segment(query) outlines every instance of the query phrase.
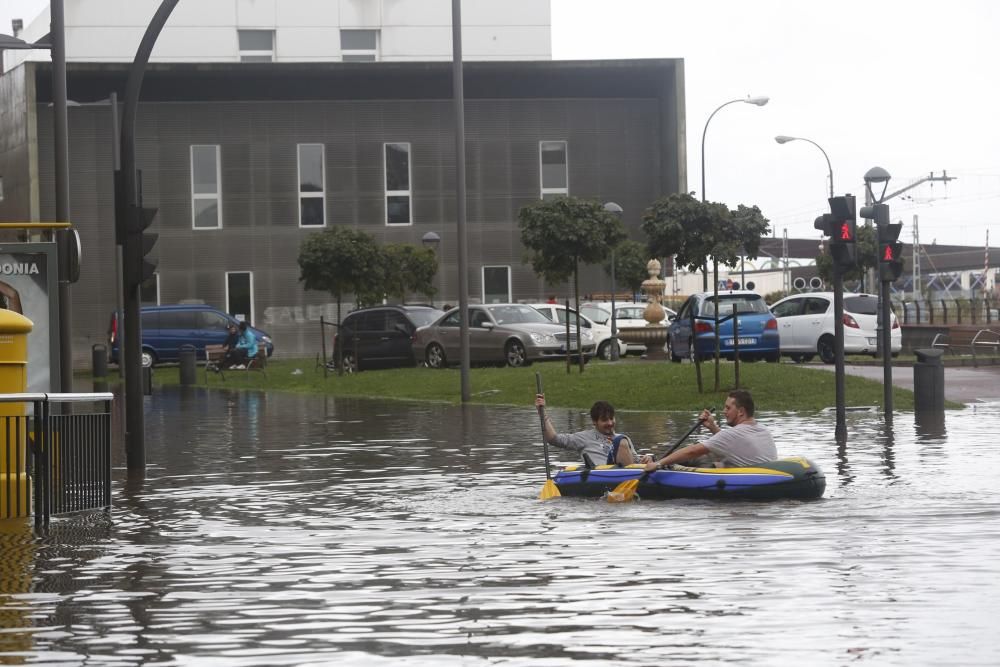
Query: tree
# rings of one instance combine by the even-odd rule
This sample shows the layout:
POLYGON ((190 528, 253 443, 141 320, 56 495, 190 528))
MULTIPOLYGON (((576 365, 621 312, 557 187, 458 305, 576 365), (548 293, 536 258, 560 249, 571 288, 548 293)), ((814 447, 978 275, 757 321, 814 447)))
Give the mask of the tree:
MULTIPOLYGON (((570 197, 561 197, 553 200, 541 200, 521 208, 518 215, 522 243, 528 251, 528 259, 534 271, 548 283, 557 284, 565 282, 572 276, 576 309, 579 314, 578 263, 595 264, 607 258, 611 248, 624 241, 627 236, 621 221, 614 215, 604 210, 602 203, 570 197)), ((580 341, 580 321, 577 317, 577 340, 580 341)), ((583 370, 583 355, 579 354, 580 370, 583 370)))
MULTIPOLYGON (((675 255, 675 264, 693 271, 704 268, 710 258, 713 265, 713 300, 718 304, 718 266, 721 263, 734 269, 743 254, 753 259, 759 254, 760 238, 769 232, 769 225, 757 206, 748 207, 741 204, 732 212, 725 204, 713 202, 700 202, 691 194, 674 193, 656 201, 644 215, 642 228, 649 238, 650 251, 655 256, 675 255)), ((716 308, 714 332, 715 391, 719 390, 720 376, 719 361, 718 308, 716 308)), ((700 368, 696 376, 701 390, 700 368)))
MULTIPOLYGON (((312 233, 303 241, 298 259, 300 270, 300 280, 307 290, 324 291, 334 295, 337 305, 337 326, 339 332, 343 294, 354 293, 359 305, 365 302, 365 295, 380 293, 383 282, 382 269, 382 251, 372 236, 357 230, 341 227, 332 227, 319 232, 312 233)), ((339 374, 342 366, 340 357, 337 364, 339 374)))
MULTIPOLYGON (((626 240, 614 247, 615 274, 616 284, 628 287, 633 294, 639 291, 643 282, 649 277, 646 266, 649 259, 649 252, 644 244, 630 240, 626 240)), ((610 258, 604 265, 605 274, 611 276, 611 263, 610 258)))
POLYGON ((408 292, 422 294, 432 299, 436 291, 433 284, 438 268, 438 261, 435 252, 428 248, 419 247, 413 244, 387 244, 383 249, 383 267, 382 271, 384 278, 383 290, 385 295, 392 296, 404 301, 408 292))

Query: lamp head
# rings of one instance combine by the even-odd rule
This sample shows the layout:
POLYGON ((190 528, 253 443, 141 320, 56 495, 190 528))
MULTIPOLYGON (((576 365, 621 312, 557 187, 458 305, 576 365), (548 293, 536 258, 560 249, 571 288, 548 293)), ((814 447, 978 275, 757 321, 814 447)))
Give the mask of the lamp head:
POLYGON ((757 106, 762 106, 766 105, 769 101, 769 97, 765 96, 755 96, 753 97, 749 97, 744 101, 749 104, 753 104, 757 106))
POLYGON ((424 234, 421 239, 423 246, 432 250, 436 250, 437 246, 440 244, 441 238, 438 233, 431 231, 424 234))
POLYGON ((793 141, 797 139, 797 137, 788 136, 784 135, 779 135, 775 137, 775 141, 779 144, 784 144, 793 141))
POLYGON ((865 186, 872 200, 876 203, 881 203, 884 197, 891 177, 888 171, 883 168, 877 166, 868 170, 864 177, 865 186), (872 184, 879 184, 883 184, 882 194, 876 197, 872 190, 872 184))
POLYGON ((621 216, 623 212, 623 210, 621 206, 614 202, 608 202, 603 205, 603 208, 606 212, 621 216))

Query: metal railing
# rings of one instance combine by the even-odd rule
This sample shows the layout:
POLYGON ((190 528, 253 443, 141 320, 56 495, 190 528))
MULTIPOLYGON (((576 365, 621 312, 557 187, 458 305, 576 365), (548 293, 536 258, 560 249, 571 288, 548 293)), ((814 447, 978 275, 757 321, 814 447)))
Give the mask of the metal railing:
POLYGON ((901 315, 903 324, 933 324, 937 325, 958 324, 997 324, 1000 319, 1000 304, 997 300, 987 297, 978 299, 970 299, 893 302, 893 308, 898 316, 901 315))
POLYGON ((35 525, 47 524, 52 515, 105 508, 111 506, 111 473, 112 393, 21 393, 0 395, 0 519, 34 516, 35 525), (67 404, 74 404, 72 413, 61 409, 67 404), (90 411, 84 411, 87 404, 93 407, 90 411))

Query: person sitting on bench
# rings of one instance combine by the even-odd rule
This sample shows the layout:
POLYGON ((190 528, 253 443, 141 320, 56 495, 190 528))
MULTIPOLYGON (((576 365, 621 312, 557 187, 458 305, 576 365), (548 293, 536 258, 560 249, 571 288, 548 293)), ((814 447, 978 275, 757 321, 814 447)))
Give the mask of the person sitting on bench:
POLYGON ((250 360, 254 358, 258 352, 258 347, 256 339, 253 333, 248 330, 248 324, 244 321, 239 322, 239 333, 235 345, 227 350, 221 364, 221 368, 246 368, 250 360))

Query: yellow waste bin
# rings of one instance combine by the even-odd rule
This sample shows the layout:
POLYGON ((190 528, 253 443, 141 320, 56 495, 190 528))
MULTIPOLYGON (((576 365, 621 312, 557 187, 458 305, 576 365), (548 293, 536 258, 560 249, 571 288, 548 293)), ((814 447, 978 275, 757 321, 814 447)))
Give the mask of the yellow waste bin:
MULTIPOLYGON (((0 520, 26 517, 30 515, 30 497, 26 466, 26 447, 27 423, 25 419, 26 406, 23 402, 0 403, 0 520)), ((27 338, 33 327, 31 320, 13 311, 0 308, 0 393, 25 393, 27 386, 27 361, 28 357, 27 338)))

